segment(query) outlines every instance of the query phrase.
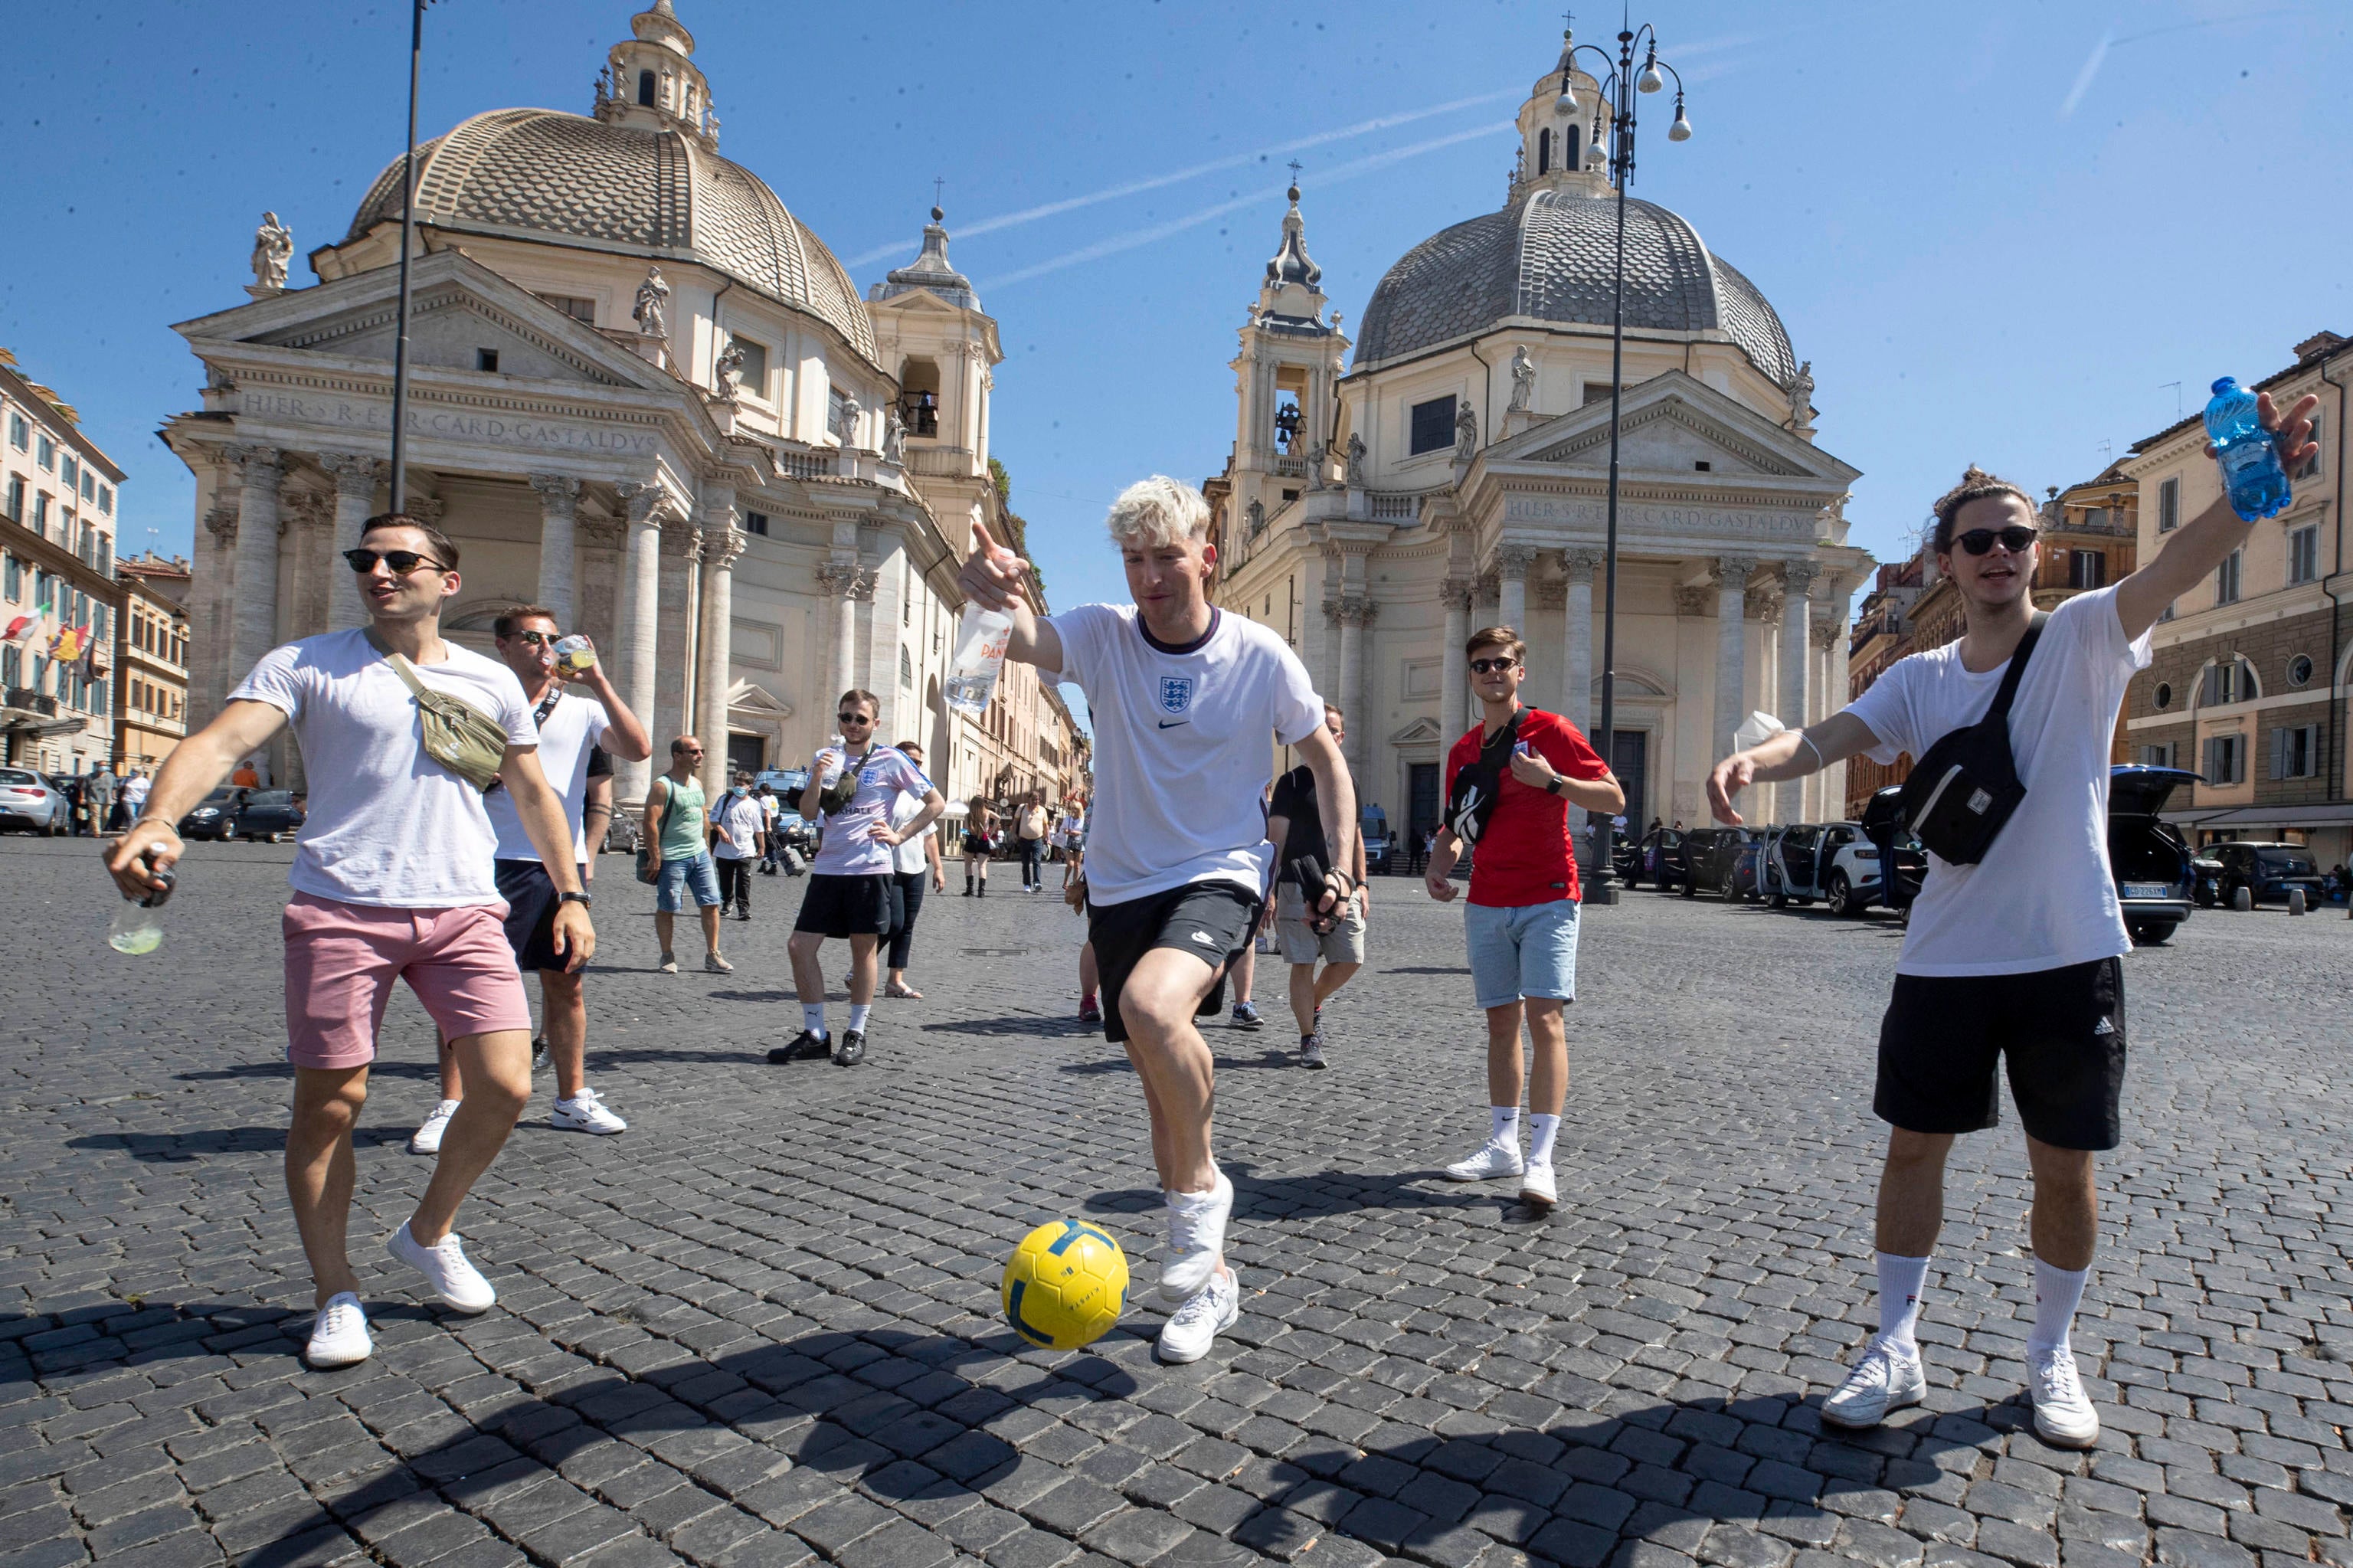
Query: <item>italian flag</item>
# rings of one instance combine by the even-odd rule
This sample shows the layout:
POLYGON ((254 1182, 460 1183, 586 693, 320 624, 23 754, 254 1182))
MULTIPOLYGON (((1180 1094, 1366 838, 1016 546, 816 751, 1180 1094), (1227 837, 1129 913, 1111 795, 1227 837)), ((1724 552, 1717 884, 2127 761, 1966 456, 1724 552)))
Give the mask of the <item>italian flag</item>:
POLYGON ((33 613, 17 616, 10 622, 5 634, 0 636, 0 642, 23 646, 37 645, 52 635, 56 619, 53 602, 43 602, 33 613))

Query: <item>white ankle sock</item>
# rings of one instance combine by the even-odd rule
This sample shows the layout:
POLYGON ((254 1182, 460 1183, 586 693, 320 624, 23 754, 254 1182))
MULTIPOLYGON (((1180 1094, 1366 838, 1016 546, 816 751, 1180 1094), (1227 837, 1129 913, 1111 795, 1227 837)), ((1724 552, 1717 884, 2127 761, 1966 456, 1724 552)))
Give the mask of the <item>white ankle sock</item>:
POLYGON ((1491 1106, 1491 1141, 1499 1145, 1509 1143, 1516 1146, 1519 1107, 1491 1106))
POLYGON ((848 1027, 851 1031, 863 1033, 867 1027, 868 1018, 871 1010, 871 1004, 853 1004, 849 1008, 849 1020, 848 1027))
POLYGON ((2048 1264, 2038 1256, 2035 1260, 2036 1286, 2036 1311, 2034 1327, 2029 1341, 2031 1351, 2042 1351, 2069 1347, 2072 1319, 2077 1309, 2088 1277, 2088 1270, 2065 1270, 2048 1264))
POLYGON ((1930 1257, 1908 1257, 1882 1252, 1876 1255, 1880 1306, 1880 1327, 1877 1340, 1908 1359, 1916 1359, 1919 1351, 1915 1331, 1930 1257))
POLYGON ((821 1037, 826 1034, 825 1003, 821 1001, 817 1003, 801 1003, 806 1030, 821 1037))
POLYGON ((1530 1137, 1526 1162, 1531 1165, 1550 1165, 1561 1117, 1536 1113, 1530 1116, 1530 1137))

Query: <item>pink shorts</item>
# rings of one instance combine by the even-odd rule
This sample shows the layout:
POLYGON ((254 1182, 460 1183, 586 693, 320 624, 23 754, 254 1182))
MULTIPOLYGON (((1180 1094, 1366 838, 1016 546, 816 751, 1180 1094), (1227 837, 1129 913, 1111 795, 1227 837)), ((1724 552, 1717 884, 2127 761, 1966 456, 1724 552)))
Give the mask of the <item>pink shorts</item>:
POLYGON ((438 910, 362 906, 297 893, 283 912, 289 1060, 300 1068, 344 1069, 367 1065, 375 1058, 376 1036, 396 978, 406 980, 445 1036, 452 1040, 498 1031, 532 1029, 527 997, 501 923, 507 908, 503 904, 438 910))

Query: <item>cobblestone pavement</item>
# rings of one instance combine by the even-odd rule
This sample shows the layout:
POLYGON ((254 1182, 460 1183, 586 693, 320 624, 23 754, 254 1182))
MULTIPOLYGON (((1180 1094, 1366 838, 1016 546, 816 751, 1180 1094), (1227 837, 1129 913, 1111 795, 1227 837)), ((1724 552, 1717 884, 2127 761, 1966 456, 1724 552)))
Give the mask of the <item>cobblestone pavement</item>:
POLYGON ((1147 1279, 1159 1245, 1138 1093, 1122 1060, 1071 1021, 1077 921, 1050 897, 934 898, 923 912, 915 973, 930 1000, 881 1005, 869 1066, 768 1068, 757 1054, 797 1027, 781 977, 797 883, 760 878, 756 920, 725 927, 735 976, 653 974, 646 897, 608 858, 593 1005, 592 1075, 632 1129, 608 1141, 549 1130, 543 1097, 459 1221, 501 1302, 471 1320, 443 1315, 380 1252, 428 1174, 401 1144, 432 1098, 429 1028, 405 993, 394 1007, 361 1138, 354 1238, 379 1342, 369 1363, 322 1374, 297 1361, 311 1300, 278 1167, 286 1092, 276 930, 286 848, 198 848, 159 957, 125 960, 100 943, 111 906, 87 844, 12 840, 0 852, 15 916, 0 938, 0 1095, 8 1130, 0 1194, 0 1563, 644 1564, 1226 1564, 1264 1556, 1315 1568, 1511 1568, 1525 1560, 1639 1568, 2019 1563, 2023 1568, 2353 1566, 2342 1503, 2353 1503, 2353 1351, 2345 1053, 2353 1010, 2353 926, 2335 916, 2200 914, 2170 946, 2127 960, 2135 1048, 2126 1148, 2102 1162, 2109 1231, 2075 1339, 2106 1433, 2090 1456, 2037 1442, 2020 1390, 2031 1296, 2021 1152, 2012 1129, 1963 1143, 1926 1313, 1930 1400, 1862 1437, 1826 1435, 1818 1404, 1872 1322, 1868 1222, 1880 1132, 1867 1113, 1873 1039, 1898 938, 1894 925, 1638 895, 1588 915, 1556 1216, 1527 1224, 1504 1192, 1436 1179, 1484 1133, 1480 1036, 1460 955, 1459 916, 1397 881, 1375 885, 1372 966, 1329 1010, 1335 1071, 1298 1071, 1278 1004, 1265 1034, 1219 1032, 1221 1154, 1240 1192, 1233 1241, 1246 1314, 1207 1362, 1158 1367, 1145 1309, 1089 1352, 1029 1351, 997 1318, 997 1275, 1014 1238, 1047 1216, 1089 1215, 1118 1234, 1147 1279))

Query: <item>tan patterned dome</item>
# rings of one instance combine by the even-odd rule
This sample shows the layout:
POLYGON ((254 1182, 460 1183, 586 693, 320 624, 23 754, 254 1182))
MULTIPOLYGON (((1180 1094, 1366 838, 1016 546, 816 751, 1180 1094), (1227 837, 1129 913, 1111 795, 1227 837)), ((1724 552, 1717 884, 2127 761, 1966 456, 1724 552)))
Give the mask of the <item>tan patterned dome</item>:
MULTIPOLYGON (((698 261, 781 303, 804 311, 836 329, 871 365, 879 359, 871 325, 849 277, 831 252, 756 175, 707 148, 706 140, 679 127, 619 123, 544 109, 507 109, 474 116, 419 150, 417 221, 448 231, 529 239, 555 236, 579 246, 660 261, 698 261)), ((397 159, 376 178, 355 215, 346 244, 400 217, 403 163, 397 159)))

